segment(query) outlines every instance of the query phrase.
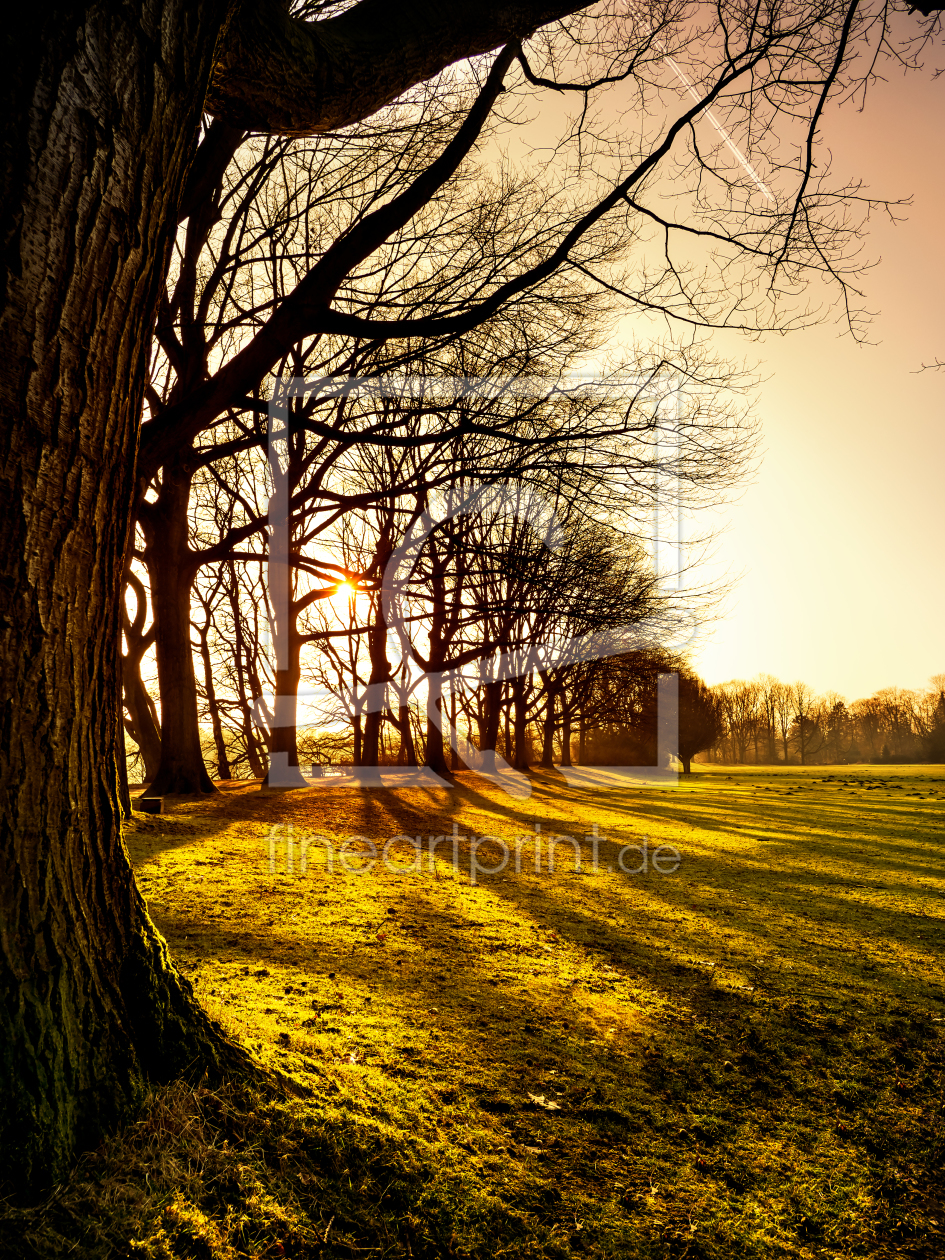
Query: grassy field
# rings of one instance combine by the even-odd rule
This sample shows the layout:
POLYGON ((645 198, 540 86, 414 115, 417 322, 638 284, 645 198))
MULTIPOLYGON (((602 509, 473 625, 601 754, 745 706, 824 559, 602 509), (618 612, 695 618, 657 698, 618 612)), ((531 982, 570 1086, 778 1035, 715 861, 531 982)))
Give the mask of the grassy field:
MULTIPOLYGON (((236 782, 211 799, 179 801, 162 817, 137 816, 127 840, 151 912, 202 1002, 227 1030, 293 1081, 300 1097, 272 1101, 243 1088, 172 1087, 153 1094, 138 1123, 81 1160, 72 1178, 39 1208, 2 1213, 0 1243, 7 1255, 229 1260, 246 1257, 929 1257, 945 1257, 945 1130, 942 1095, 945 1013, 945 774, 940 767, 854 767, 798 769, 703 767, 674 789, 565 787, 557 774, 534 775, 532 798, 514 801, 476 777, 460 775, 455 790, 367 790, 330 784, 283 794, 236 782), (470 837, 487 834, 519 849, 519 863, 470 883, 470 837), (388 862, 352 857, 364 842, 445 835, 459 834, 456 867, 447 842, 420 863, 404 839, 388 845, 388 862), (576 836, 583 868, 565 841, 549 871, 549 836, 576 836)), ((500 850, 492 840, 479 846, 479 863, 496 865, 500 850)))

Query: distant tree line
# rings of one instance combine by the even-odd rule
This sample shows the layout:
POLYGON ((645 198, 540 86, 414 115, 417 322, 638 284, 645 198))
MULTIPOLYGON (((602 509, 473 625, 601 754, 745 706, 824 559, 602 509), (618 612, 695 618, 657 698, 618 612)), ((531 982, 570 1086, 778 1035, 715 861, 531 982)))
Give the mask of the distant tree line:
POLYGON ((719 713, 719 734, 706 753, 706 760, 732 763, 821 765, 863 762, 890 763, 945 762, 945 673, 931 676, 929 688, 923 691, 889 687, 851 703, 832 690, 820 696, 804 682, 784 683, 767 674, 752 680, 733 680, 711 688, 719 713))

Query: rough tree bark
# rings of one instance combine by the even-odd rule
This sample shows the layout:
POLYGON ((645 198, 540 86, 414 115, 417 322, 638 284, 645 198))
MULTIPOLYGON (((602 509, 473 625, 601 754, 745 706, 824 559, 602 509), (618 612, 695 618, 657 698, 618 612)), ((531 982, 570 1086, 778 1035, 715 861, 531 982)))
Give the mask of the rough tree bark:
POLYGON ((223 3, 179 3, 129 7, 51 5, 33 14, 36 28, 7 51, 3 91, 9 139, 3 150, 3 362, 0 372, 3 489, 0 495, 3 724, 0 758, 0 1176, 37 1185, 60 1170, 74 1150, 120 1118, 139 1095, 144 1077, 168 1078, 191 1063, 219 1063, 227 1052, 175 969, 137 891, 121 837, 118 795, 120 598, 131 511, 136 427, 155 299, 224 9, 223 3))
POLYGON ((486 50, 574 6, 413 3, 391 9, 378 0, 312 27, 289 22, 275 0, 239 6, 227 0, 146 0, 130 7, 95 1, 84 6, 56 3, 19 10, 4 23, 2 206, 0 421, 0 671, 3 703, 0 767, 0 1177, 38 1187, 61 1172, 75 1150, 129 1112, 145 1081, 222 1065, 236 1056, 195 1003, 189 985, 177 973, 136 889, 119 830, 120 673, 117 646, 145 359, 161 279, 215 59, 213 108, 236 125, 314 130, 352 121, 459 57, 486 50), (259 33, 266 34, 265 75, 259 75, 259 33), (373 70, 383 40, 383 64, 373 70))

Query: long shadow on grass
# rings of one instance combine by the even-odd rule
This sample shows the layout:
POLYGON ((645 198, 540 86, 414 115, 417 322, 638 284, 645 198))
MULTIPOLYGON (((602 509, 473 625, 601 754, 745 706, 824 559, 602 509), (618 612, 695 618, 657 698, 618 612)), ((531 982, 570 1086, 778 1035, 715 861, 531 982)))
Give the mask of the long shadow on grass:
MULTIPOLYGON (((792 1106, 803 1105, 805 1121, 829 1144, 840 1102, 831 1072, 860 1073, 871 1088, 886 1088, 871 1055, 850 1050, 858 1025, 814 1015, 795 1025, 772 1004, 718 991, 695 961, 678 958, 680 950, 720 957, 728 931, 737 939, 730 952, 769 952, 779 906, 792 927, 828 878, 809 871, 788 844, 777 846, 779 869, 764 868, 765 852, 686 855, 680 877, 598 877, 557 873, 554 877, 482 880, 490 902, 507 905, 518 934, 502 935, 497 917, 488 932, 480 931, 470 893, 440 905, 424 880, 378 880, 369 899, 311 879, 307 887, 281 876, 280 890, 327 901, 372 929, 369 939, 335 936, 326 921, 307 947, 279 921, 242 932, 228 919, 201 930, 201 940, 182 941, 200 917, 171 911, 161 924, 182 959, 226 957, 228 973, 262 970, 255 992, 278 1007, 277 988, 292 989, 282 1006, 287 1039, 304 1038, 295 1001, 303 979, 338 1029, 321 1037, 321 1070, 329 1073, 367 1043, 367 1019, 383 997, 390 1029, 372 1048, 385 1074, 434 1092, 446 1112, 450 1095, 469 1093, 486 1117, 466 1129, 469 1113, 459 1113, 459 1128, 481 1152, 484 1141, 502 1164, 511 1203, 521 1151, 540 1149, 556 1187, 579 1181, 599 1201, 611 1200, 615 1181, 640 1220, 654 1179, 683 1185, 680 1213, 702 1198, 701 1178, 715 1177, 715 1194, 741 1193, 743 1169, 731 1161, 738 1126, 750 1126, 738 1158, 747 1165, 750 1146, 761 1148, 792 1106), (566 959, 578 960, 595 990, 583 1006, 561 982, 566 959), (401 934, 400 964, 374 931, 380 916, 388 916, 401 934), (616 1005, 626 1012, 614 1045, 604 1039, 616 1005), (549 954, 542 932, 528 936, 529 923, 560 938, 549 954), (621 1000, 607 1007, 607 987, 622 980, 621 1000), (635 1032, 654 1041, 647 1056, 635 1032), (683 934, 691 929, 705 930, 695 942, 683 934), (808 1055, 815 1068, 797 1066, 808 1055)), ((496 801, 480 786, 464 780, 452 794, 335 789, 286 795, 244 793, 235 812, 253 824, 288 823, 334 835, 447 834, 462 809, 461 832, 495 830, 497 816, 524 833, 539 816, 544 830, 584 834, 577 820, 603 809, 599 793, 554 788, 539 779, 531 802, 496 801)), ((680 822, 718 832, 705 800, 652 800, 637 792, 623 802, 607 802, 607 833, 632 842, 650 822, 680 822)), ((196 832, 151 836, 152 852, 211 840, 233 822, 234 808, 218 818, 218 802, 183 803, 196 832)), ((847 854, 846 842, 833 842, 827 858, 818 838, 817 856, 827 862, 847 854)), ((839 987, 849 972, 821 962, 827 983, 839 987)), ((598 850, 602 864, 612 864, 620 844, 604 841, 598 850)), ((827 894, 831 927, 841 924, 839 895, 827 894)), ((802 942, 786 940, 777 949, 802 963, 802 942)), ((893 910, 879 919, 885 931, 905 920, 893 910)), ((779 1172, 770 1199, 779 1201, 789 1183, 779 1172)), ((257 886, 265 886, 265 855, 260 847, 257 886)), ((553 1199, 541 1208, 554 1220, 553 1199)))
MULTIPOLYGON (((664 932, 658 915, 637 904, 645 929, 678 955, 688 946, 719 961, 770 971, 775 962, 822 974, 818 988, 831 983, 875 987, 881 982, 900 994, 903 976, 874 958, 868 961, 869 973, 820 957, 811 967, 810 946, 837 952, 838 946, 797 936, 797 924, 784 923, 776 944, 771 943, 771 901, 798 919, 811 919, 809 908, 816 907, 822 920, 802 930, 816 933, 828 927, 866 931, 887 941, 909 941, 918 917, 910 910, 852 904, 827 889, 855 886, 839 872, 812 872, 806 864, 813 858, 829 863, 852 855, 844 842, 806 835, 801 841, 782 840, 776 849, 760 851, 757 856, 721 852, 715 860, 686 858, 688 882, 704 873, 704 898, 732 890, 712 888, 724 877, 751 906, 691 906, 691 890, 664 880, 651 888, 645 880, 635 882, 637 890, 659 898, 658 906, 678 913, 687 898, 690 909, 699 909, 700 917, 692 925, 700 934, 695 942, 674 939, 678 934, 664 932), (792 844, 803 846, 793 862, 788 851, 792 844), (725 934, 739 938, 735 946, 725 943, 725 934)), ((452 816, 461 809, 466 829, 481 809, 486 827, 498 812, 508 824, 527 832, 537 810, 549 803, 580 810, 584 805, 600 806, 601 793, 536 779, 536 794, 532 802, 497 801, 477 788, 475 781, 460 782, 452 793, 411 789, 411 800, 400 799, 396 790, 320 789, 317 793, 241 793, 239 813, 255 822, 295 822, 311 828, 313 805, 331 821, 334 832, 365 834, 380 839, 405 834, 449 834, 452 816)), ((628 922, 625 929, 603 928, 600 911, 626 921, 630 908, 616 889, 599 889, 597 906, 583 918, 563 910, 559 883, 539 888, 507 883, 493 887, 499 895, 514 900, 518 911, 554 921, 556 927, 575 947, 587 948, 590 943, 615 958, 622 954, 633 957, 632 966, 646 969, 655 945, 649 940, 644 948, 632 948, 636 933, 628 922)), ((698 814, 681 801, 646 799, 641 792, 606 801, 609 816, 624 815, 626 828, 607 823, 610 833, 628 832, 620 840, 638 840, 642 821, 648 819, 724 831, 705 799, 698 814)), ((917 898, 922 893, 906 881, 882 882, 858 874, 854 885, 866 892, 875 887, 899 897, 917 898)), ((173 833, 148 841, 152 854, 158 846, 176 848, 195 841, 173 833)), ((577 831, 573 820, 542 819, 545 834, 577 831)), ((205 825, 197 838, 207 839, 216 830, 212 800, 204 807, 205 825)), ((882 844, 882 853, 897 857, 911 840, 887 838, 882 844)), ((601 864, 615 866, 617 848, 601 845, 601 864)), ((700 972, 686 958, 675 958, 674 966, 682 967, 684 976, 700 972)), ((203 803, 180 803, 193 816, 203 803)), ((922 991, 927 983, 920 979, 907 986, 922 991)), ((923 865, 914 872, 929 875, 934 869, 923 865)), ((740 842, 751 842, 743 830, 736 833, 740 842)), ((899 869, 909 869, 910 862, 900 858, 899 869)), ((718 802, 729 812, 734 802, 718 802)))

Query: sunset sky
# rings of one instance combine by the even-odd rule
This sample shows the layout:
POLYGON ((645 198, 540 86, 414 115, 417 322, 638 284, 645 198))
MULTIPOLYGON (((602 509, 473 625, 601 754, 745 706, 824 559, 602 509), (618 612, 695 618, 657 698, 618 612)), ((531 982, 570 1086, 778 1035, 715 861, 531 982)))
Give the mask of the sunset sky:
POLYGON ((872 90, 862 114, 849 106, 834 111, 827 130, 837 175, 862 176, 874 196, 914 199, 899 227, 875 219, 866 242, 868 255, 882 260, 865 278, 866 306, 877 313, 869 333, 875 345, 860 346, 833 324, 754 344, 720 336, 715 343, 726 353, 754 359, 766 381, 757 394, 764 457, 754 482, 723 515, 726 531, 716 548, 720 567, 739 579, 728 601, 728 614, 699 649, 695 660, 709 683, 770 672, 789 682, 801 678, 820 690, 834 689, 852 699, 886 686, 923 687, 931 673, 945 672, 945 371, 917 373, 922 364, 945 358, 945 244, 942 213, 945 195, 942 131, 945 80, 927 73, 898 76, 872 90))

